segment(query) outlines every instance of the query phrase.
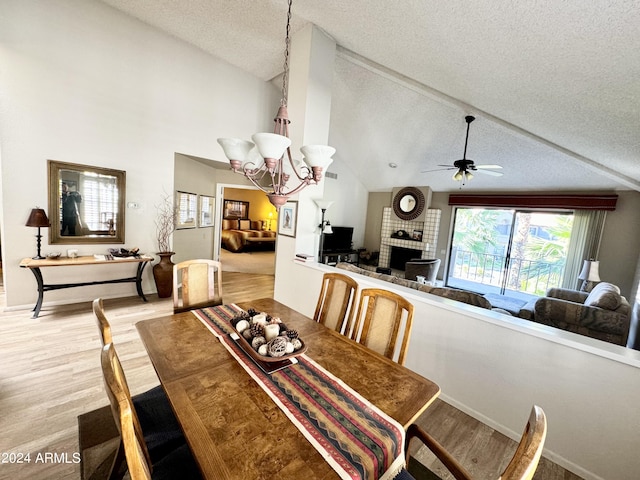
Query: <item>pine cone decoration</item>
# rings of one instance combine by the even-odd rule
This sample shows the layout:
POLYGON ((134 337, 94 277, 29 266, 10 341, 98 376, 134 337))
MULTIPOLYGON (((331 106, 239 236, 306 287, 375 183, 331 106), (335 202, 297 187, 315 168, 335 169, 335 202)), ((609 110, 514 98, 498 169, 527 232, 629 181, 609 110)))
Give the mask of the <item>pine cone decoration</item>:
POLYGON ((286 336, 290 339, 292 340, 298 338, 299 336, 297 331, 295 330, 287 330, 286 332, 286 336))
POLYGON ((249 320, 249 316, 244 312, 242 312, 231 319, 231 324, 235 327, 239 321, 244 320, 249 320))
POLYGON ((247 311, 248 315, 251 317, 255 316, 255 315, 259 313, 254 309, 253 308, 249 308, 247 311))
POLYGON ((250 328, 252 336, 255 337, 264 336, 264 329, 262 325, 255 323, 257 324, 252 324, 250 328))
POLYGON ((284 334, 288 329, 285 324, 281 323, 277 325, 279 325, 280 333, 280 334, 284 334))

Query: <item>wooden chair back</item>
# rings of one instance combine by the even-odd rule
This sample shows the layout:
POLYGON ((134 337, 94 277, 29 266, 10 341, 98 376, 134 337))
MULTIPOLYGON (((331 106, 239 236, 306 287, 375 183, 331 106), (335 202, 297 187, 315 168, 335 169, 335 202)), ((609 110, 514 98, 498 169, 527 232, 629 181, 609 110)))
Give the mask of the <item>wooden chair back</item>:
POLYGON ((102 346, 112 342, 111 328, 104 311, 103 302, 102 298, 98 298, 93 301, 92 306, 93 310, 98 326, 100 334, 100 338, 102 346))
POLYGON ((119 422, 129 474, 131 480, 151 480, 151 465, 147 460, 145 454, 146 450, 144 440, 141 444, 139 437, 136 434, 134 424, 135 412, 129 404, 125 402, 121 404, 120 418, 119 422))
POLYGON ((351 325, 354 313, 358 284, 354 279, 346 275, 338 273, 325 273, 323 277, 321 290, 313 319, 329 328, 346 335, 351 334, 347 331, 347 326, 351 325))
MULTIPOLYGON (((142 451, 148 469, 150 470, 151 461, 144 437, 140 422, 135 410, 130 392, 120 360, 112 343, 107 343, 103 348, 101 354, 101 363, 106 391, 109 399, 114 420, 120 431, 128 462, 127 443, 125 440, 125 431, 122 430, 122 421, 123 413, 126 409, 130 410, 131 423, 138 444, 138 448, 142 451)), ((130 443, 129 448, 133 448, 130 443)))
POLYGON ((414 308, 412 304, 403 297, 393 292, 381 289, 362 289, 354 328, 348 327, 351 333, 350 338, 393 360, 398 337, 403 329, 402 340, 398 355, 397 363, 404 365, 409 340, 411 332, 414 308))
POLYGON ((545 414, 541 407, 534 405, 532 408, 529 419, 526 425, 521 439, 512 459, 501 476, 499 480, 531 480, 537 468, 543 449, 546 437, 547 429, 547 423, 545 414))
MULTIPOLYGON (((547 427, 546 417, 541 407, 534 405, 522 436, 517 448, 506 468, 497 480, 531 480, 537 468, 545 442, 547 427)), ((474 480, 469 472, 439 443, 430 435, 413 423, 407 431, 405 450, 407 465, 410 457, 409 446, 412 439, 417 438, 432 452, 449 471, 456 480, 474 480)))
POLYGON ((180 312, 192 309, 218 305, 222 305, 222 269, 221 262, 207 259, 197 259, 184 261, 174 265, 173 276, 173 297, 174 313, 180 312))

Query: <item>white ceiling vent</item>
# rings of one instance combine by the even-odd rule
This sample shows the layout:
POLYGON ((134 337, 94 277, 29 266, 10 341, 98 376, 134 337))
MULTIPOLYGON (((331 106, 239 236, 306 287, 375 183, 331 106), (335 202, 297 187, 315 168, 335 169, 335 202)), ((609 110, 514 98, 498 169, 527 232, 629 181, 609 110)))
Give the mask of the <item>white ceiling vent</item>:
POLYGON ((336 179, 338 178, 338 174, 337 173, 327 172, 325 174, 326 179, 327 178, 336 179))

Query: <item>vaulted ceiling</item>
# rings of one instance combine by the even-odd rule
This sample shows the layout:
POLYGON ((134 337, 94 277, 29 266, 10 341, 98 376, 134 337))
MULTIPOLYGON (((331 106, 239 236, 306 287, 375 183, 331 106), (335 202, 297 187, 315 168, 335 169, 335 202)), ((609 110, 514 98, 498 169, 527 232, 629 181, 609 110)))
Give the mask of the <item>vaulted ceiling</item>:
MULTIPOLYGON (((449 170, 421 173, 462 158, 466 127, 464 115, 477 116, 471 127, 467 157, 479 164, 500 164, 504 175, 499 177, 477 174, 463 189, 471 191, 640 189, 640 7, 635 0, 611 0, 603 2, 540 0, 531 3, 501 0, 465 1, 405 0, 393 3, 386 0, 293 0, 292 32, 312 22, 336 40, 339 47, 335 66, 329 143, 337 149, 335 158, 350 166, 370 191, 390 190, 393 186, 429 185, 436 191, 455 191, 460 187, 449 170)), ((281 74, 287 0, 102 0, 108 4, 267 81, 281 74)))

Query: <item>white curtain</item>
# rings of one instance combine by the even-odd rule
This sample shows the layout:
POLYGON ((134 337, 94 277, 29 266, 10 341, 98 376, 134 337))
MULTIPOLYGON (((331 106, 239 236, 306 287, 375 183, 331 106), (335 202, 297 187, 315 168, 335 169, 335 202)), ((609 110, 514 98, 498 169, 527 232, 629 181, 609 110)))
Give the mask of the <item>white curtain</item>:
POLYGON ((597 260, 606 215, 606 211, 602 210, 576 210, 574 213, 574 221, 570 239, 562 284, 563 288, 575 289, 578 288, 578 276, 581 270, 584 260, 592 259, 597 260))

